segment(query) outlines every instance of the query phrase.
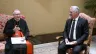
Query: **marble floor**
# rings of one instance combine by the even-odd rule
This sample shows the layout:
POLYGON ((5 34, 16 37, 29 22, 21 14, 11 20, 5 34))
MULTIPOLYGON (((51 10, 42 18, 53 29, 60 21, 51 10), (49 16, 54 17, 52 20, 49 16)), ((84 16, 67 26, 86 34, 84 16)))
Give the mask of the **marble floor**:
POLYGON ((52 42, 50 43, 41 44, 37 45, 34 45, 34 54, 57 54, 57 49, 58 45, 57 42, 52 42))
POLYGON ((90 54, 96 54, 96 36, 94 36, 93 35, 92 40, 90 47, 90 54))
MULTIPOLYGON (((34 54, 57 54, 57 52, 58 42, 49 42, 51 43, 46 43, 42 44, 34 45, 34 54)), ((91 54, 96 54, 96 36, 92 37, 92 43, 91 41, 90 51, 89 49, 90 53, 91 54)))

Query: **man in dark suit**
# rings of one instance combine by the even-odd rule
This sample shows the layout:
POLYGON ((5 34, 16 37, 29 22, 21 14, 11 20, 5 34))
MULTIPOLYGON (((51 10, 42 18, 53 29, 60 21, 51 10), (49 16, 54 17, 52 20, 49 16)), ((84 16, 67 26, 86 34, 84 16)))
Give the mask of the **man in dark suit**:
POLYGON ((88 22, 87 20, 79 17, 79 7, 77 6, 71 6, 70 9, 70 14, 69 12, 70 17, 66 22, 65 28, 64 31, 63 35, 64 33, 63 38, 64 36, 64 40, 58 47, 58 54, 66 54, 66 51, 70 48, 74 48, 72 50, 72 54, 78 54, 79 53, 84 49, 85 45, 83 43, 88 37, 89 33, 88 22))

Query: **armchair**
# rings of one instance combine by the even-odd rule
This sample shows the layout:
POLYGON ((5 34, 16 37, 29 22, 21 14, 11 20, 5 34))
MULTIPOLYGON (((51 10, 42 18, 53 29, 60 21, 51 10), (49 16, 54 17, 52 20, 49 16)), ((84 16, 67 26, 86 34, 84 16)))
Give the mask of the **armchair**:
MULTIPOLYGON (((80 13, 79 16, 82 18, 84 18, 88 20, 89 26, 89 35, 87 40, 85 41, 84 42, 85 46, 86 44, 86 48, 80 53, 83 54, 81 53, 85 54, 89 54, 89 49, 91 41, 93 28, 95 22, 95 18, 92 18, 84 13, 80 13)), ((56 38, 58 41, 58 45, 60 45, 61 41, 63 38, 63 36, 57 36, 56 38)), ((72 53, 72 48, 68 49, 67 52, 68 54, 72 54, 71 51, 72 53)))
MULTIPOLYGON (((4 28, 6 23, 9 19, 13 18, 13 16, 4 14, 0 14, 0 54, 4 54, 5 45, 6 43, 5 38, 6 38, 4 34, 3 33, 4 28)), ((21 14, 21 18, 25 19, 26 18, 22 15, 21 14)))

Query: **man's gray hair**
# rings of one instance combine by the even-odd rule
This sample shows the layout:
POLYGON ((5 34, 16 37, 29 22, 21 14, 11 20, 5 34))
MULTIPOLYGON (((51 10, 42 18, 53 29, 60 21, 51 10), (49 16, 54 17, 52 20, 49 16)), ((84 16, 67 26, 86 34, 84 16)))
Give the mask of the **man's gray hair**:
POLYGON ((74 12, 78 12, 79 14, 79 7, 77 6, 71 6, 71 7, 74 12))
POLYGON ((13 12, 14 13, 12 14, 21 13, 19 9, 15 9, 13 12))

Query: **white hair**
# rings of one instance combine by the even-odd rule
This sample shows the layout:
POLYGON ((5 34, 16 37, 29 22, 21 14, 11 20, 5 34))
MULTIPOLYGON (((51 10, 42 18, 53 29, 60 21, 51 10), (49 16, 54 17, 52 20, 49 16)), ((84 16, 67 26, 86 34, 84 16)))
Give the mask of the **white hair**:
POLYGON ((72 11, 79 13, 79 7, 77 6, 73 6, 69 7, 72 8, 72 11))
POLYGON ((21 13, 20 10, 16 9, 12 12, 14 13, 12 14, 21 13))

